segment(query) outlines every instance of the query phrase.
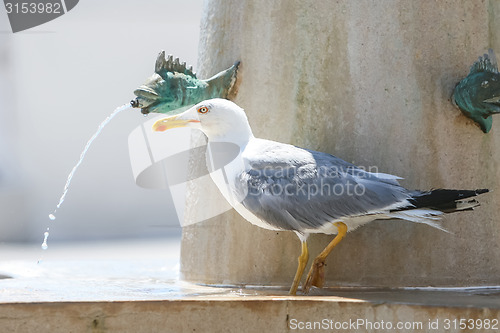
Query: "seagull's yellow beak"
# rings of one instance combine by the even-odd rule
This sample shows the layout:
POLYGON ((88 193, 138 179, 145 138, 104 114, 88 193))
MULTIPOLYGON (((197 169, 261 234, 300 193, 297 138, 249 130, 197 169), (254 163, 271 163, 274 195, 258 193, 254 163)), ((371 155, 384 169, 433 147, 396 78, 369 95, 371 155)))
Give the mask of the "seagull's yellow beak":
POLYGON ((152 127, 153 131, 160 131, 160 132, 175 128, 186 127, 187 127, 192 123, 200 123, 200 121, 199 120, 191 119, 187 119, 183 117, 182 118, 183 114, 179 114, 181 115, 178 115, 167 117, 160 119, 154 123, 152 127))

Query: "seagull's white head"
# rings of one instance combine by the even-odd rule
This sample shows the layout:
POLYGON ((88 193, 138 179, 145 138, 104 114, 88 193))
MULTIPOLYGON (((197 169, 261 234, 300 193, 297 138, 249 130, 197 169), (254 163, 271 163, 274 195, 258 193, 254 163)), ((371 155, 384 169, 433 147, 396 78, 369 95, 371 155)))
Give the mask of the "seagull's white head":
POLYGON ((199 129, 208 137, 209 141, 216 142, 232 142, 240 145, 248 142, 253 135, 244 110, 234 103, 228 100, 219 98, 204 101, 194 106, 181 114, 160 119, 153 124, 153 131, 165 131, 169 129, 181 127, 189 127, 199 129))

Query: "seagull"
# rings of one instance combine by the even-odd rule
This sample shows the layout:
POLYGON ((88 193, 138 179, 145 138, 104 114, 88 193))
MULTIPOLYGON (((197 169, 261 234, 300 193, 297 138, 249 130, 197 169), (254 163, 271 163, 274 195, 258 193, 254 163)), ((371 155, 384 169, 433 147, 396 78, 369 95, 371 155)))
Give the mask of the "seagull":
POLYGON ((153 124, 153 131, 162 131, 182 127, 188 127, 200 130, 208 137, 206 161, 212 179, 224 197, 237 212, 254 225, 271 230, 295 232, 301 242, 301 253, 298 259, 298 266, 289 293, 296 294, 309 259, 307 240, 311 233, 335 235, 333 239, 313 261, 302 288, 303 294, 308 294, 312 286, 322 288, 324 283, 324 268, 326 258, 347 234, 361 226, 377 219, 397 219, 426 224, 444 231, 439 222, 443 214, 463 210, 470 210, 480 204, 472 197, 489 191, 487 189, 467 190, 436 189, 428 191, 408 190, 398 183, 399 177, 388 174, 370 172, 332 155, 278 142, 257 138, 253 134, 244 110, 233 102, 225 99, 211 99, 202 102, 180 114, 160 119, 153 124), (224 145, 240 148, 237 156, 228 163, 224 155, 224 145))

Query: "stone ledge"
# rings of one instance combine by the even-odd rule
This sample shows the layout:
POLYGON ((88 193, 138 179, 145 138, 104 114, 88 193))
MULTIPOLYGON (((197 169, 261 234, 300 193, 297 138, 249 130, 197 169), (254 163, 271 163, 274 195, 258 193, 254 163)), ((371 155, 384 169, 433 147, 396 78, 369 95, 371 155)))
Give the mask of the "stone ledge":
POLYGON ((0 327, 9 332, 84 332, 88 331, 139 332, 159 331, 184 332, 255 332, 316 331, 340 330, 334 325, 343 325, 342 332, 388 331, 388 325, 393 325, 393 332, 411 332, 416 331, 449 332, 459 331, 460 320, 474 319, 477 323, 500 319, 500 306, 498 291, 478 297, 469 298, 461 292, 381 291, 329 291, 343 296, 305 296, 241 295, 242 289, 225 289, 231 292, 219 295, 191 296, 179 299, 136 301, 9 303, 0 304, 0 327), (413 329, 394 329, 398 324, 413 325, 413 329), (437 325, 437 329, 430 329, 428 325, 437 325), (443 305, 433 305, 439 300, 443 305), (427 304, 421 304, 423 300, 427 300, 427 304))

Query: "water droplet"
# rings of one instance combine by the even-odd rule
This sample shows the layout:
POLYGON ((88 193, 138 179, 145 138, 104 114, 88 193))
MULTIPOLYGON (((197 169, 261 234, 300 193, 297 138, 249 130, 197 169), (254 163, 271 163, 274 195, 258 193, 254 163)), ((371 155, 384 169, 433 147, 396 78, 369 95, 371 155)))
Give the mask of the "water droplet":
MULTIPOLYGON (((49 236, 49 232, 47 230, 44 234, 44 238, 43 242, 41 246, 43 250, 46 250, 48 247, 47 241, 49 236)), ((46 229, 49 230, 49 228, 46 229)))
POLYGON ((51 220, 55 220, 56 218, 54 214, 49 214, 49 219, 51 220))

